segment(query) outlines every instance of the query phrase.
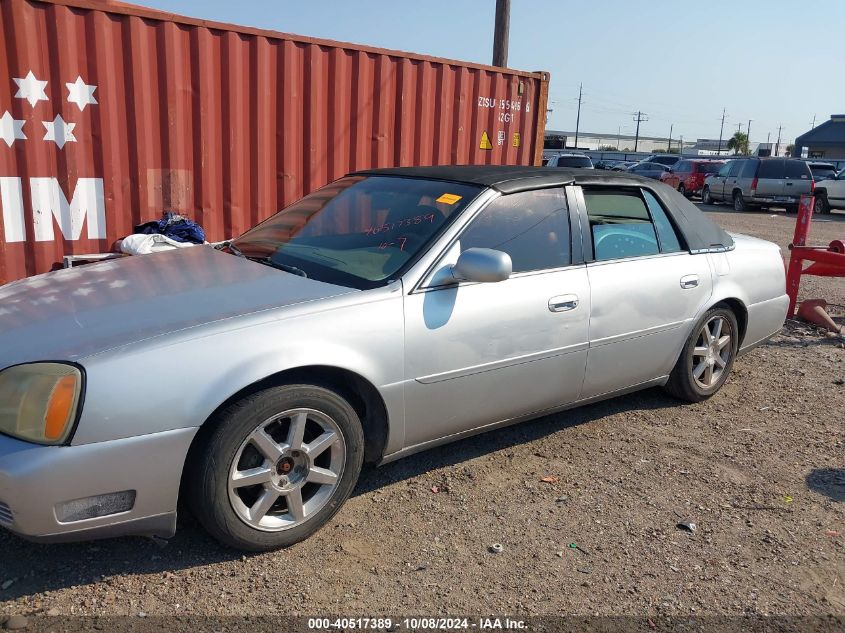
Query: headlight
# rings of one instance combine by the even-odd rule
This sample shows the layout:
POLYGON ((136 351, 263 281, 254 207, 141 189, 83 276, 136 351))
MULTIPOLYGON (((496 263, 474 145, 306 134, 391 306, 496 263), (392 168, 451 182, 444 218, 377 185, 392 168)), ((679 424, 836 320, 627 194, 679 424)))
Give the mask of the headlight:
POLYGON ((82 393, 82 374, 77 367, 67 364, 45 362, 18 365, 0 371, 0 432, 21 439, 42 444, 56 445, 65 443, 72 432, 82 393))

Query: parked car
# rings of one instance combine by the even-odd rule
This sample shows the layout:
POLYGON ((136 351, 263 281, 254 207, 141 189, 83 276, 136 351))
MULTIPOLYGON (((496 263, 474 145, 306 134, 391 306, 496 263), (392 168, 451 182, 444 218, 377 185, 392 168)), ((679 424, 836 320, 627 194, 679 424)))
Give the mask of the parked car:
POLYGON ((34 540, 59 541, 132 534, 173 536, 180 495, 211 534, 230 547, 259 551, 290 545, 311 535, 335 514, 354 489, 363 462, 385 463, 478 432, 660 384, 681 400, 697 402, 713 396, 726 381, 736 358, 781 329, 788 303, 779 247, 763 240, 726 233, 677 192, 631 174, 609 175, 581 169, 478 166, 362 170, 329 184, 224 245, 187 248, 58 271, 0 287, 0 525, 34 540))
POLYGON ((812 161, 807 163, 809 165, 814 181, 819 182, 824 180, 836 178, 837 172, 836 166, 830 163, 816 162, 812 161))
POLYGON ((559 167, 578 168, 593 169, 594 166, 590 157, 584 154, 578 153, 563 153, 551 157, 545 165, 549 167, 559 167))
POLYGON ((611 171, 627 171, 631 167, 639 163, 636 161, 619 161, 611 167, 611 171))
POLYGON ((832 209, 845 209, 845 170, 841 170, 835 177, 824 180, 815 185, 815 213, 823 214, 830 213, 832 209))
POLYGON ((702 200, 706 204, 722 201, 732 203, 736 211, 744 211, 753 206, 768 206, 783 205, 789 211, 796 210, 801 194, 811 194, 814 189, 813 178, 807 163, 799 159, 771 158, 761 158, 751 157, 729 161, 715 174, 706 178, 702 193, 702 200))
POLYGON ((675 164, 679 161, 681 157, 675 154, 670 154, 654 154, 648 157, 640 162, 653 163, 657 163, 668 166, 671 166, 675 164))
POLYGON ((601 160, 594 163, 594 168, 601 170, 611 170, 614 166, 621 161, 615 160, 610 160, 604 159, 606 160, 601 160))
POLYGON ((660 180, 687 197, 700 194, 707 176, 718 172, 725 161, 703 160, 680 160, 666 172, 660 175, 660 180))
POLYGON ((662 174, 668 171, 669 167, 661 163, 653 162, 640 162, 628 168, 627 171, 634 174, 641 176, 658 180, 661 178, 662 174))

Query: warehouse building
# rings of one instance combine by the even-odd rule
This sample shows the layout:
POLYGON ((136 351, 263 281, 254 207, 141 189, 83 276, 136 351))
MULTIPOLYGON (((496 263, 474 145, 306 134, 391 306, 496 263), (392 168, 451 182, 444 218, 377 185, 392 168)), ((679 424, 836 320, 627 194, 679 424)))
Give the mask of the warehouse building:
MULTIPOLYGON (((667 151, 670 147, 674 150, 678 149, 680 142, 678 138, 639 136, 638 141, 634 135, 585 132, 578 132, 577 149, 575 143, 575 131, 546 130, 544 148, 549 149, 608 150, 616 150, 630 152, 634 151, 635 141, 639 152, 667 151)), ((692 143, 684 142, 684 147, 691 147, 692 143)))
POLYGON ((845 159, 845 114, 835 114, 830 116, 830 119, 795 139, 794 155, 803 158, 845 159))

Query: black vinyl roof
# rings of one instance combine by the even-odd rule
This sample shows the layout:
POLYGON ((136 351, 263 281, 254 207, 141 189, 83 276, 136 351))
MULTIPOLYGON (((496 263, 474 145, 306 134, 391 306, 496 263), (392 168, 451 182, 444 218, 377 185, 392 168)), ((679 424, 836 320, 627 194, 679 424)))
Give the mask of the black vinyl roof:
POLYGON ((355 173, 359 175, 388 176, 420 178, 479 185, 492 188, 504 194, 508 194, 540 188, 574 184, 585 186, 593 185, 611 187, 643 187, 653 192, 661 201, 682 233, 689 248, 693 252, 706 250, 731 248, 734 242, 729 235, 680 193, 660 182, 625 172, 570 168, 521 166, 461 166, 400 167, 363 170, 355 173))

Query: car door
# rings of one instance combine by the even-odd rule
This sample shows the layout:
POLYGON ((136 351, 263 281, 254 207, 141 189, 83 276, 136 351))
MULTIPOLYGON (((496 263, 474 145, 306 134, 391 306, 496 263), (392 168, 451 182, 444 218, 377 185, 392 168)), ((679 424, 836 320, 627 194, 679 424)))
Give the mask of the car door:
POLYGON ((755 197, 762 198, 772 202, 776 201, 780 202, 784 201, 784 179, 785 161, 781 158, 774 158, 762 160, 756 174, 757 178, 757 185, 755 197))
POLYGON ((718 200, 724 200, 724 185, 731 168, 731 163, 729 162, 721 167, 716 175, 711 180, 708 184, 710 192, 711 198, 718 200))
POLYGON ((690 254, 658 198, 647 188, 583 187, 584 213, 582 223, 588 232, 584 239, 593 249, 586 266, 591 290, 590 341, 582 398, 595 397, 644 383, 668 375, 678 358, 692 321, 710 296, 712 288, 710 267, 705 254, 690 254))
POLYGON ((782 195, 786 198, 786 202, 793 203, 798 202, 801 195, 809 195, 812 191, 812 175, 808 166, 804 161, 788 159, 784 161, 784 183, 782 195))
POLYGON ((842 171, 835 179, 831 179, 824 181, 822 186, 827 193, 827 197, 831 207, 836 208, 840 208, 845 207, 845 171, 842 171))
MULTIPOLYGON (((733 199, 733 192, 740 188, 740 175, 743 169, 749 161, 743 160, 735 160, 730 162, 730 168, 724 182, 722 195, 722 199, 729 201, 733 199)), ((745 196, 749 195, 746 191, 745 196)))
POLYGON ((661 180, 671 187, 677 189, 685 176, 687 161, 679 161, 665 173, 661 176, 661 180))
POLYGON ((578 241, 574 258, 569 211, 563 187, 503 195, 490 202, 448 248, 420 286, 405 296, 406 446, 412 446, 535 412, 546 410, 578 399, 583 381, 588 343, 589 285, 578 241), (470 248, 490 248, 506 252, 512 259, 513 271, 509 279, 494 283, 451 282, 450 270, 460 253, 470 248))

